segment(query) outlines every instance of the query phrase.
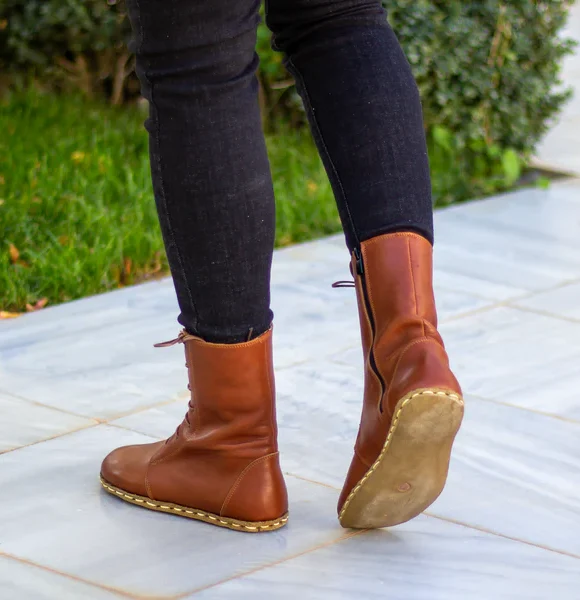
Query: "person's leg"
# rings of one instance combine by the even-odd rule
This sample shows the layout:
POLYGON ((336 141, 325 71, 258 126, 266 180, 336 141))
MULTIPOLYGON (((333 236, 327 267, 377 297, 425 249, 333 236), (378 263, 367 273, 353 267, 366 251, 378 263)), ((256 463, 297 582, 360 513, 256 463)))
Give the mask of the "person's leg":
POLYGON ((268 23, 273 31, 275 47, 285 52, 288 69, 294 74, 321 155, 333 186, 345 232, 358 300, 365 370, 365 384, 362 415, 354 455, 337 507, 342 526, 366 528, 395 525, 418 515, 436 499, 445 484, 451 447, 463 415, 462 391, 450 368, 439 332, 432 285, 432 253, 433 231, 429 170, 419 94, 409 65, 378 0, 268 0, 268 23))
POLYGON ((133 43, 143 95, 150 101, 150 115, 146 125, 149 135, 152 178, 161 227, 181 312, 179 321, 189 332, 211 342, 239 342, 266 332, 272 320, 269 304, 269 285, 275 226, 273 190, 259 112, 255 45, 259 0, 205 2, 200 0, 129 0, 127 4, 134 33, 133 43))
POLYGON ((409 64, 378 0, 267 0, 267 22, 274 35, 274 47, 284 53, 287 67, 294 76, 307 111, 313 134, 333 187, 349 249, 353 250, 363 241, 379 234, 400 231, 414 231, 433 242, 432 204, 429 169, 419 94, 409 64))
POLYGON ((258 107, 255 44, 259 4, 254 0, 127 0, 135 36, 138 73, 152 112, 147 124, 150 134, 151 162, 156 202, 181 310, 180 321, 186 328, 176 340, 159 345, 184 344, 191 396, 186 418, 167 441, 115 449, 104 459, 101 469, 101 482, 105 490, 119 498, 143 507, 195 519, 239 531, 255 532, 275 530, 287 523, 287 492, 278 460, 269 287, 274 231, 274 207, 271 181, 258 107))

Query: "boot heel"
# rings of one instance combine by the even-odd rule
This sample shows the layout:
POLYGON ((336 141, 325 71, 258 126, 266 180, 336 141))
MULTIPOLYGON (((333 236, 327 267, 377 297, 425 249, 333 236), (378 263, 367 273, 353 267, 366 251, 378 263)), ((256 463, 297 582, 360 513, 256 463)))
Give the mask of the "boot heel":
POLYGON ((378 458, 354 488, 345 502, 339 517, 342 526, 348 528, 378 528, 396 525, 408 521, 421 513, 436 500, 442 491, 446 481, 452 445, 463 418, 464 406, 463 399, 457 393, 434 388, 415 390, 399 400, 395 408, 393 419, 386 441, 378 458))

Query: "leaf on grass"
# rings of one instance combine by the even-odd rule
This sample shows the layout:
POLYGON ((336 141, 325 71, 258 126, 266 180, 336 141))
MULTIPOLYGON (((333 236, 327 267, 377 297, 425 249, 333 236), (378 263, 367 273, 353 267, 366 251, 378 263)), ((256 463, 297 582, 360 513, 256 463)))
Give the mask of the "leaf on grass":
POLYGON ((132 269, 132 259, 128 257, 124 259, 124 275, 128 277, 131 273, 132 269))
POLYGON ((9 253, 10 259, 13 264, 17 262, 19 260, 20 254, 19 250, 17 249, 15 245, 11 243, 10 245, 9 243, 9 253))
POLYGON ((0 319, 10 319, 18 317, 23 313, 18 313, 6 311, 0 311, 0 319))
POLYGON ((34 312, 42 309, 46 306, 48 302, 48 298, 43 298, 39 300, 33 305, 31 304, 26 303, 26 308, 27 312, 34 312))
POLYGON ((317 191, 318 187, 317 183, 311 180, 308 180, 307 184, 307 188, 310 193, 313 193, 317 191))
POLYGON ((86 156, 85 152, 80 151, 76 151, 71 154, 71 159, 74 163, 79 164, 83 162, 86 156))

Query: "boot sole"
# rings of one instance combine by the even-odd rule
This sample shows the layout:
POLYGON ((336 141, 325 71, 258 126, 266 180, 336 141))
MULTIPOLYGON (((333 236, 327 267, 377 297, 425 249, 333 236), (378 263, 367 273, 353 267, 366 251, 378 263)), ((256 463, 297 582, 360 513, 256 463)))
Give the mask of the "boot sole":
POLYGON ((276 520, 255 522, 238 520, 233 518, 221 516, 211 513, 193 508, 167 502, 158 502, 149 498, 130 493, 109 483, 101 477, 100 480, 102 486, 110 494, 120 498, 125 501, 147 509, 176 515, 208 523, 217 526, 250 533, 256 533, 277 530, 286 525, 288 518, 288 513, 276 520))
POLYGON ((401 524, 419 515, 439 497, 446 482, 452 445, 463 418, 464 402, 460 395, 445 390, 433 388, 429 389, 414 390, 401 399, 395 408, 393 421, 379 457, 348 496, 339 515, 340 524, 346 528, 380 528, 401 524))

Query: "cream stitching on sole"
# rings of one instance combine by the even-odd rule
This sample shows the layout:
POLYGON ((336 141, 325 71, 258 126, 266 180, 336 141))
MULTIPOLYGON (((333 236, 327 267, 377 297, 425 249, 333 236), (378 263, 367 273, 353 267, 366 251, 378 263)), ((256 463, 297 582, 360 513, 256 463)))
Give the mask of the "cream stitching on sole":
POLYGON ((388 433, 386 441, 381 452, 376 460, 365 475, 351 491, 344 504, 339 515, 339 520, 341 519, 352 499, 356 493, 365 482, 376 469, 380 463, 390 444, 392 437, 401 414, 406 405, 414 398, 420 396, 427 396, 432 395, 448 397, 462 405, 465 404, 463 400, 458 394, 442 391, 424 390, 413 394, 403 401, 396 413, 388 433))
POLYGON ((101 485, 108 491, 112 493, 126 498, 133 501, 145 504, 152 507, 195 515, 199 517, 213 521, 218 521, 222 524, 238 528, 242 528, 250 531, 265 530, 281 526, 287 522, 288 516, 284 517, 273 523, 257 526, 252 526, 236 523, 232 520, 224 520, 207 513, 200 511, 194 511, 183 508, 169 506, 149 501, 145 501, 132 495, 127 494, 119 491, 105 483, 104 479, 100 479, 101 485))

